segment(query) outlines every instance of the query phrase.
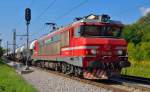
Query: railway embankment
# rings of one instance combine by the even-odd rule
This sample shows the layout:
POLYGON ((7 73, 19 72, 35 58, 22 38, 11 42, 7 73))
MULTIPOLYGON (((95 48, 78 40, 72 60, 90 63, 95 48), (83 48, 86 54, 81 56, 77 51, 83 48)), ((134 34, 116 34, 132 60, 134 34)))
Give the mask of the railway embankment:
MULTIPOLYGON (((65 77, 67 76, 60 75, 56 73, 57 74, 47 71, 42 70, 44 69, 35 68, 37 67, 32 67, 33 72, 25 74, 21 74, 22 78, 20 78, 26 80, 29 84, 34 86, 39 92, 113 92, 114 90, 115 89, 111 89, 105 86, 99 85, 100 86, 92 85, 89 83, 85 82, 81 82, 82 80, 81 78, 81 81, 72 79, 70 78, 65 77)), ((7 62, 8 65, 13 67, 18 71, 23 68, 23 66, 15 62, 7 62), (20 66, 22 67, 17 67, 20 66)), ((115 92, 120 92, 119 90, 115 92)), ((31 91, 26 91, 29 92, 33 92, 31 91)), ((21 91, 19 92, 24 92, 22 91, 21 91)))
MULTIPOLYGON (((133 82, 119 81, 118 83, 118 79, 114 81, 108 80, 110 81, 97 81, 87 80, 80 78, 67 75, 63 74, 62 73, 50 70, 44 69, 37 67, 30 67, 31 70, 33 70, 33 72, 22 74, 21 74, 18 72, 17 76, 19 73, 21 77, 18 77, 22 80, 26 80, 24 81, 28 82, 32 89, 33 85, 34 87, 34 88, 38 90, 40 92, 148 92, 150 91, 149 87, 144 86, 140 84, 141 85, 137 85, 137 84, 133 82)), ((7 64, 13 67, 18 71, 20 71, 24 66, 21 64, 14 62, 7 62, 7 64)), ((20 91, 14 91, 17 92, 25 92, 20 89, 20 91)), ((31 90, 27 92, 35 92, 31 90)), ((17 85, 17 87, 20 87, 20 85, 17 85)), ((14 72, 16 71, 13 68, 14 72)), ((8 75, 11 76, 11 73, 8 75)), ((5 65, 6 66, 8 67, 9 66, 5 65)), ((18 83, 20 83, 19 81, 18 83)), ((11 92, 10 90, 9 92, 11 92)))
POLYGON ((37 90, 30 84, 26 82, 28 81, 26 81, 21 77, 23 76, 21 76, 17 73, 16 73, 15 69, 3 63, 1 59, 0 61, 0 92, 37 92, 37 90))

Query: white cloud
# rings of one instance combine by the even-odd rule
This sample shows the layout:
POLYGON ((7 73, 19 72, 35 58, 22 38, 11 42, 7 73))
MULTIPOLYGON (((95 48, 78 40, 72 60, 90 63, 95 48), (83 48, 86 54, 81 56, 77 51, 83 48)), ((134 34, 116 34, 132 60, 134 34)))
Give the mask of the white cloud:
POLYGON ((150 12, 150 8, 140 7, 140 12, 141 10, 142 15, 145 15, 143 16, 148 15, 146 14, 150 12))

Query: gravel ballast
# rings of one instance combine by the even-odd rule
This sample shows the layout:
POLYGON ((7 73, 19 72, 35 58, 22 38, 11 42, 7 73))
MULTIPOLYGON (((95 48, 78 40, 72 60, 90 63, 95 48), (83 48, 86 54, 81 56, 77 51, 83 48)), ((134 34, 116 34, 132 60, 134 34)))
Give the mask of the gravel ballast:
POLYGON ((36 88, 40 91, 38 92, 111 92, 111 90, 109 90, 102 88, 98 87, 88 84, 74 80, 67 78, 51 73, 49 73, 45 71, 39 70, 41 69, 34 68, 34 72, 26 74, 22 74, 23 78, 30 83, 36 88))
POLYGON ((100 86, 98 83, 98 87, 96 84, 95 86, 90 83, 90 84, 82 82, 69 78, 68 78, 65 76, 60 75, 55 72, 49 71, 51 72, 47 71, 49 70, 45 71, 35 67, 31 67, 30 70, 31 68, 30 72, 24 73, 20 72, 23 71, 24 71, 25 66, 24 66, 21 64, 16 62, 12 62, 4 59, 4 61, 8 61, 3 63, 5 63, 12 67, 14 67, 19 74, 28 82, 34 86, 40 92, 113 92, 112 87, 116 89, 114 92, 150 92, 142 89, 137 89, 133 87, 127 86, 113 84, 109 85, 108 84, 108 88, 107 87, 107 85, 103 86, 100 86))

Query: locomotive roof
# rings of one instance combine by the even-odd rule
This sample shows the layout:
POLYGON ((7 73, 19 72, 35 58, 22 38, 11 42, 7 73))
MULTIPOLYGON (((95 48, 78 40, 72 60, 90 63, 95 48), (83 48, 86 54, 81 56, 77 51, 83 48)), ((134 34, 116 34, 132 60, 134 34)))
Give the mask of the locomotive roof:
POLYGON ((57 32, 59 32, 68 28, 71 26, 73 26, 80 23, 98 23, 105 24, 103 23, 107 24, 105 23, 110 24, 111 24, 119 26, 123 26, 123 24, 119 21, 110 20, 109 22, 103 22, 98 18, 99 19, 95 18, 97 19, 92 19, 94 16, 99 17, 100 17, 100 16, 92 14, 91 14, 87 16, 85 16, 85 17, 80 19, 80 20, 74 22, 66 26, 63 26, 45 35, 39 38, 39 40, 41 40, 47 37, 56 33, 57 32))
POLYGON ((120 26, 123 26, 123 24, 119 21, 110 20, 110 22, 101 22, 100 20, 94 19, 84 19, 80 20, 71 24, 75 25, 73 24, 84 23, 101 23, 104 24, 102 23, 112 24, 120 26))

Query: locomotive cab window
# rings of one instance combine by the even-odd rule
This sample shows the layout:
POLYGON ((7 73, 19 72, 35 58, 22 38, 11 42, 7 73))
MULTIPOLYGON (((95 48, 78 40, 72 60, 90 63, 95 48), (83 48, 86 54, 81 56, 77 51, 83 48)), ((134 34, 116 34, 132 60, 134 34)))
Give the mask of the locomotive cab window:
POLYGON ((81 36, 82 37, 114 37, 114 38, 122 36, 121 35, 121 28, 120 27, 110 26, 104 26, 90 25, 85 25, 75 28, 75 36, 77 37, 81 36))

